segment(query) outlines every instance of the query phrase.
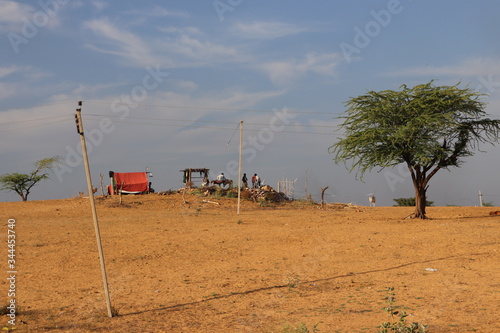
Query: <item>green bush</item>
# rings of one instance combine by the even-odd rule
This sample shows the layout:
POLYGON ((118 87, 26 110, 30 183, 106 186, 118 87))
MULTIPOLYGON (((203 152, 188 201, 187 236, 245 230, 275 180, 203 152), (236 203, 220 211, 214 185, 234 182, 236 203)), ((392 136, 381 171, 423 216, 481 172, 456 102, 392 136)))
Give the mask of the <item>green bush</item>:
MULTIPOLYGON (((396 203, 397 204, 393 206, 407 206, 412 207, 416 205, 415 198, 416 197, 412 197, 408 198, 403 198, 393 199, 396 203)), ((432 201, 426 200, 426 206, 431 206, 435 203, 432 201)))

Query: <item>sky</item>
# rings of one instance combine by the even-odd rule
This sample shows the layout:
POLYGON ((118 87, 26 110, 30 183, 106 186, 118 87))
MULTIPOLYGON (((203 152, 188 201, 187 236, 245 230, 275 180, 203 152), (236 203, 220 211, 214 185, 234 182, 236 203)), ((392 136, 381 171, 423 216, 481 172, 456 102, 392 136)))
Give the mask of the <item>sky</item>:
MULTIPOLYGON (((101 173, 107 185, 108 171, 125 172, 152 171, 152 186, 157 191, 182 188, 182 168, 209 168, 211 179, 221 172, 236 182, 238 178, 239 125, 242 120, 242 170, 250 176, 256 173, 268 184, 276 188, 279 180, 294 181, 294 198, 302 198, 309 194, 318 201, 322 189, 327 186, 326 201, 369 205, 368 196, 374 192, 378 206, 393 206, 395 198, 414 196, 413 186, 405 166, 372 171, 361 181, 342 164, 336 165, 327 149, 343 136, 338 129, 340 115, 346 111, 345 102, 368 91, 397 89, 404 84, 412 86, 434 80, 437 85, 462 84, 485 94, 486 112, 493 118, 500 117, 500 26, 498 1, 428 0, 317 1, 208 0, 204 1, 56 0, 24 1, 0 0, 0 174, 15 172, 30 173, 36 160, 59 155, 63 163, 44 181, 33 188, 28 200, 72 198, 87 189, 79 136, 76 130, 74 116, 80 100, 93 184, 98 187, 101 173)), ((484 201, 500 206, 499 147, 485 145, 460 168, 439 171, 430 182, 427 198, 437 205, 479 205, 479 190, 484 201)), ((0 201, 20 201, 17 193, 1 191, 0 201)))

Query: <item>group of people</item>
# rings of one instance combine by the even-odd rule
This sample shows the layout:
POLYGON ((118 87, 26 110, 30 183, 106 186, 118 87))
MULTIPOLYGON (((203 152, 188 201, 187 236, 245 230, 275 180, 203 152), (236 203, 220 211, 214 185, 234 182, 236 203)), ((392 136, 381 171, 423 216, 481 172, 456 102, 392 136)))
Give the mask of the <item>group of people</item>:
MULTIPOLYGON (((258 176, 256 172, 252 177, 251 179, 253 188, 260 188, 261 184, 261 181, 259 176, 258 176)), ((242 178, 243 187, 249 187, 248 184, 248 179, 246 175, 246 173, 245 172, 242 178)))
MULTIPOLYGON (((251 180, 253 189, 254 188, 260 188, 261 186, 261 180, 259 176, 258 176, 256 172, 252 177, 251 180)), ((246 173, 244 173, 242 178, 242 182, 243 188, 245 188, 249 187, 248 184, 248 179, 246 173)), ((224 174, 225 173, 221 173, 217 176, 216 181, 217 179, 218 183, 222 182, 227 179, 226 178, 224 174)))

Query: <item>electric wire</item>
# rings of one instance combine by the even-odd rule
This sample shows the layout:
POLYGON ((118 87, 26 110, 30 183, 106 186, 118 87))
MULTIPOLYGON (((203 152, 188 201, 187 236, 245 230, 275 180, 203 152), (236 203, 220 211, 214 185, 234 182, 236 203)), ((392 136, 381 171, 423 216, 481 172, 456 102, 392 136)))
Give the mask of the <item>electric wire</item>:
POLYGON ((18 107, 12 108, 0 109, 0 112, 12 111, 17 110, 23 110, 37 108, 51 106, 56 106, 68 104, 72 104, 75 102, 73 101, 65 101, 67 102, 62 102, 46 104, 42 104, 24 107, 18 107))
POLYGON ((67 117, 74 117, 71 115, 59 115, 61 116, 56 116, 40 118, 24 120, 20 121, 16 121, 10 122, 0 123, 0 126, 4 125, 8 125, 22 123, 37 121, 52 119, 67 117))
MULTIPOLYGON (((276 110, 266 110, 248 109, 226 108, 207 107, 189 106, 162 105, 135 104, 134 108, 140 107, 159 108, 184 109, 200 110, 221 111, 251 112, 255 112, 272 113, 279 112, 276 110)), ((287 111, 287 113, 294 114, 311 114, 334 115, 334 113, 324 112, 318 112, 296 111, 287 111)), ((129 105, 123 102, 119 103, 112 103, 104 101, 84 101, 84 103, 89 104, 117 105, 129 105)))
MULTIPOLYGON (((226 121, 219 121, 197 120, 189 120, 177 119, 159 118, 137 117, 133 117, 127 116, 126 119, 136 119, 158 121, 162 121, 185 122, 198 122, 203 123, 226 124, 233 124, 236 122, 226 121)), ((293 127, 304 127, 325 128, 333 128, 333 125, 319 125, 297 124, 280 124, 280 126, 293 127)), ((91 114, 85 114, 84 117, 98 117, 117 118, 122 116, 115 115, 91 114)), ((269 126, 269 124, 259 123, 245 122, 246 125, 259 126, 269 126)))
MULTIPOLYGON (((199 128, 203 129, 224 130, 235 130, 232 128, 201 125, 181 125, 173 124, 157 123, 153 123, 134 121, 128 121, 114 120, 113 123, 117 123, 133 125, 158 126, 170 127, 185 128, 199 128)), ((9 129, 0 130, 0 133, 6 133, 18 131, 31 128, 43 126, 69 121, 73 119, 72 115, 71 118, 45 123, 9 129)), ((296 131, 291 131, 282 130, 278 131, 273 131, 278 133, 301 134, 324 135, 332 135, 334 132, 318 132, 296 131)), ((244 131, 249 132, 258 132, 263 129, 254 129, 248 128, 244 131)), ((234 122, 210 122, 213 123, 221 123, 234 125, 234 122)), ((28 120, 26 121, 20 121, 14 123, 22 123, 32 121, 28 120)), ((84 119, 90 121, 99 121, 96 119, 84 119)), ((57 118, 57 117, 42 118, 44 119, 57 118)), ((259 125, 266 126, 265 124, 261 124, 259 125)))
MULTIPOLYGON (((232 130, 232 128, 197 125, 179 125, 160 123, 155 123, 132 121, 130 120, 142 120, 159 122, 179 122, 233 125, 236 122, 228 121, 193 120, 183 119, 154 118, 144 117, 137 117, 127 116, 125 120, 113 120, 113 123, 133 124, 137 125, 156 126, 164 126, 186 128, 200 128, 222 130, 232 130)), ((0 130, 1 133, 6 133, 63 122, 68 120, 73 119, 73 115, 61 115, 55 116, 39 118, 0 123, 0 126, 11 125, 62 118, 68 118, 57 121, 9 129, 0 130)), ((276 113, 276 111, 264 110, 252 110, 238 109, 218 108, 196 107, 157 105, 138 105, 145 107, 166 108, 164 107, 187 109, 214 110, 252 112, 259 112, 276 113)), ((329 128, 333 129, 333 126, 325 125, 319 125, 299 124, 296 123, 292 124, 280 124, 279 127, 323 128, 329 128)), ((97 121, 94 117, 105 118, 121 118, 124 116, 116 115, 90 114, 83 115, 86 120, 97 121)), ((307 134, 330 135, 333 133, 317 132, 293 131, 287 131, 279 130, 280 133, 307 134)), ((68 104, 73 102, 59 102, 61 103, 44 104, 31 107, 30 108, 51 106, 68 104)), ((331 113, 313 112, 295 112, 289 111, 286 113, 319 114, 329 114, 331 113)), ((247 125, 252 126, 269 126, 269 124, 248 122, 247 125)), ((88 101, 84 103, 97 104, 112 104, 108 102, 92 101, 88 101)), ((263 129, 255 129, 247 128, 246 131, 255 132, 263 129)), ((23 108, 10 108, 4 110, 18 110, 23 108)))
MULTIPOLYGON (((119 123, 133 125, 138 125, 161 126, 169 127, 186 128, 199 128, 206 129, 225 130, 229 130, 234 131, 234 128, 224 127, 205 126, 189 125, 181 125, 167 124, 151 123, 139 122, 119 121, 115 121, 112 123, 119 123)), ((315 132, 293 131, 288 131, 283 130, 279 131, 273 131, 279 133, 302 134, 325 135, 332 135, 334 132, 315 132)), ((246 132, 260 132, 262 129, 245 129, 246 132)), ((233 124, 235 123, 230 123, 233 124)))
POLYGON ((60 120, 52 122, 40 124, 28 126, 23 127, 19 128, 4 130, 0 130, 0 133, 5 133, 18 131, 31 128, 43 126, 59 123, 68 121, 68 119, 63 119, 65 120, 60 120))

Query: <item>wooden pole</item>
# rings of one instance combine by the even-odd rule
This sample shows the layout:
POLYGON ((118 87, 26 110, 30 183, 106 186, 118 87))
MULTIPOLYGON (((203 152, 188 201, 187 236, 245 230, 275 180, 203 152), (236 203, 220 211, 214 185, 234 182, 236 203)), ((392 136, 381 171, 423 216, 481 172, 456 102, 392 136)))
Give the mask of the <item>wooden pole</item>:
POLYGON ((321 208, 324 208, 325 204, 324 197, 325 191, 330 187, 328 186, 324 187, 326 188, 321 188, 321 208))
POLYGON ((307 174, 308 168, 306 168, 305 173, 305 195, 307 201, 308 198, 307 183, 307 174))
POLYGON ((240 136, 239 155, 239 162, 238 181, 238 198, 237 213, 239 216, 240 212, 241 198, 242 176, 241 174, 242 172, 242 145, 243 125, 243 121, 240 121, 240 136))
POLYGON ((75 119, 76 117, 77 130, 80 135, 82 150, 86 174, 89 196, 93 218, 97 242, 98 250, 100 261, 102 273, 104 288, 105 296, 107 305, 108 315, 109 317, 113 317, 107 279, 104 257, 101 240, 97 214, 95 206, 94 194, 93 191, 89 164, 84 133, 82 119, 81 115, 81 111, 82 101, 79 102, 79 107, 76 111, 75 119))

